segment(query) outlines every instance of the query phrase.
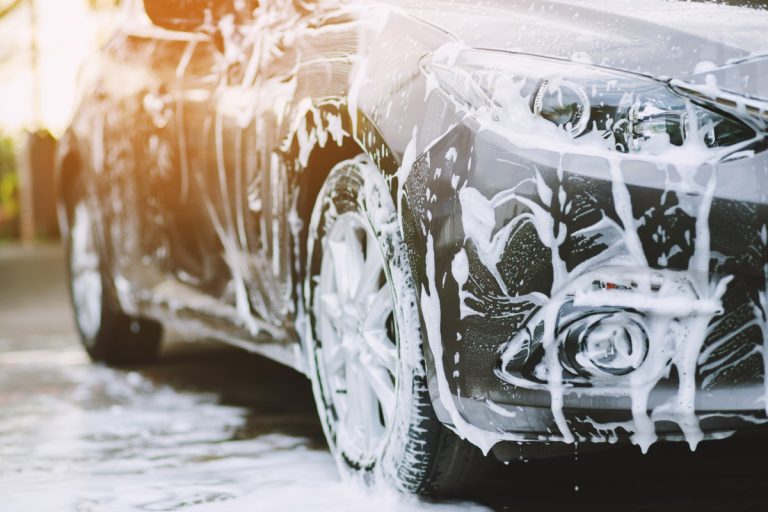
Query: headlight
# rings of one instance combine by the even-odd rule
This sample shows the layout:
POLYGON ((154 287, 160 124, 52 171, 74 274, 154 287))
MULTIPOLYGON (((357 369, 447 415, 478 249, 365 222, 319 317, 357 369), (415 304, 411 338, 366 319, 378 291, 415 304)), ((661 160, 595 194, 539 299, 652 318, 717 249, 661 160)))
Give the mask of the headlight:
POLYGON ((464 107, 490 116, 491 121, 513 129, 530 130, 536 128, 525 124, 544 121, 576 143, 597 144, 609 150, 624 153, 660 153, 672 146, 681 146, 692 143, 702 149, 728 148, 739 151, 756 138, 756 131, 743 121, 693 102, 691 98, 676 93, 666 83, 648 77, 565 60, 495 51, 460 49, 437 51, 423 63, 423 69, 443 91, 464 107))

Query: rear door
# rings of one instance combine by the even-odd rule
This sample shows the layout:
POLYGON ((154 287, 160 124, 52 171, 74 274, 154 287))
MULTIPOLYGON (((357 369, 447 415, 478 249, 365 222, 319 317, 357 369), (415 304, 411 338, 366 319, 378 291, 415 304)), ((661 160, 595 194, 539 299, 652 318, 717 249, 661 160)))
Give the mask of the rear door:
POLYGON ((133 295, 152 288, 162 281, 171 267, 168 233, 170 219, 167 213, 179 197, 179 171, 178 126, 173 98, 177 83, 175 70, 189 42, 183 38, 157 30, 148 29, 139 33, 121 32, 109 43, 101 55, 100 74, 95 97, 99 105, 89 122, 93 175, 104 211, 107 243, 118 288, 133 295))

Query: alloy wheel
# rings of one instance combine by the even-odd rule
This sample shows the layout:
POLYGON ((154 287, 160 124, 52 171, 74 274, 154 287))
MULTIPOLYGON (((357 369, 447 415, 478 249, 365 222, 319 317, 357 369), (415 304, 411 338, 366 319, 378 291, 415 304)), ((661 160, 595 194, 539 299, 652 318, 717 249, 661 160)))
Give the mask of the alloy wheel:
POLYGON ((370 226, 362 216, 349 211, 339 216, 325 239, 321 268, 315 302, 315 310, 322 347, 318 363, 318 368, 336 424, 336 443, 346 455, 362 466, 373 460, 387 436, 395 414, 397 375, 397 338, 393 308, 394 298, 376 236, 370 226))

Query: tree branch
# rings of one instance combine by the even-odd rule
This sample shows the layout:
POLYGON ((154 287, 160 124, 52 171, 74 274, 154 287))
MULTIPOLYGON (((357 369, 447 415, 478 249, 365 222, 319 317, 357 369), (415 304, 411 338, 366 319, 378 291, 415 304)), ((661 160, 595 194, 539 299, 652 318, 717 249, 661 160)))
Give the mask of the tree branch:
POLYGON ((1 19, 6 15, 8 14, 21 4, 24 0, 12 0, 11 4, 4 7, 0 8, 0 19, 1 19))

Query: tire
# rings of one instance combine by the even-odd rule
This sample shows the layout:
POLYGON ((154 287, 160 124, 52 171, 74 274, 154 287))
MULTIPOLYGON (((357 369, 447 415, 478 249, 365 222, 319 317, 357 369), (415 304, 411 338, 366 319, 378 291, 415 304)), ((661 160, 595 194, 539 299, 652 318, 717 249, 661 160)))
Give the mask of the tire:
POLYGON ((93 361, 118 366, 143 364, 153 360, 159 351, 163 329, 160 324, 151 320, 131 317, 122 312, 112 290, 111 282, 106 278, 106 267, 99 241, 95 217, 86 200, 83 185, 79 181, 72 186, 68 199, 69 227, 66 242, 67 273, 69 292, 74 311, 75 323, 84 348, 93 361))
POLYGON ((343 474, 352 476, 369 485, 384 485, 402 492, 439 497, 464 495, 489 473, 487 469, 498 463, 482 455, 479 449, 460 438, 437 420, 428 390, 416 288, 392 197, 381 173, 365 156, 339 163, 330 173, 316 201, 309 227, 307 276, 305 280, 305 306, 308 322, 305 338, 315 399, 329 446, 343 474))

